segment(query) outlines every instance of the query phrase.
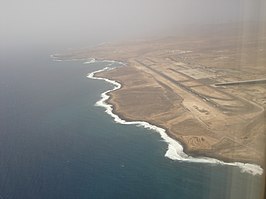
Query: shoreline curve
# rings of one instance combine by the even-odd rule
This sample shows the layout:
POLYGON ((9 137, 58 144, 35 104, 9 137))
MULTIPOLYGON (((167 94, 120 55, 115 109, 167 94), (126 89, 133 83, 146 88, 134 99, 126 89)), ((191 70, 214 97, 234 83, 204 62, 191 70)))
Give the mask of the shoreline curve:
POLYGON ((87 77, 94 80, 101 80, 109 83, 115 86, 114 88, 106 91, 101 94, 101 99, 96 102, 95 105, 101 107, 105 108, 105 112, 113 118, 116 123, 125 124, 131 125, 131 124, 135 125, 139 127, 143 127, 147 129, 152 130, 160 134, 161 138, 168 144, 168 147, 164 157, 166 157, 173 160, 177 160, 182 162, 201 163, 206 164, 221 165, 234 166, 239 168, 242 173, 248 173, 252 175, 262 175, 264 171, 259 165, 247 163, 237 162, 224 162, 220 160, 214 158, 204 157, 194 157, 190 156, 183 151, 183 147, 180 142, 176 141, 167 134, 165 129, 156 126, 144 121, 128 121, 121 119, 118 115, 113 112, 113 105, 106 103, 106 102, 110 97, 108 93, 119 89, 123 86, 116 81, 101 77, 95 77, 96 72, 97 73, 116 68, 117 67, 108 67, 116 63, 121 65, 125 65, 125 63, 113 60, 96 60, 95 58, 62 60, 57 57, 57 55, 51 55, 51 58, 55 61, 82 61, 87 60, 82 64, 92 64, 98 62, 102 62, 109 63, 105 68, 88 73, 87 77))
MULTIPOLYGON (((110 97, 107 93, 120 89, 122 85, 116 81, 101 77, 95 77, 95 74, 104 71, 114 69, 109 67, 105 67, 105 68, 92 72, 87 75, 88 78, 96 80, 101 80, 109 83, 115 86, 114 88, 106 91, 101 94, 101 99, 96 102, 95 106, 105 107, 105 112, 113 118, 116 123, 125 124, 131 124, 149 129, 159 133, 161 137, 168 145, 167 152, 166 150, 165 157, 174 160, 178 160, 183 162, 200 163, 204 163, 218 165, 225 165, 239 167, 241 172, 250 174, 255 175, 263 175, 263 169, 258 165, 247 163, 235 162, 229 163, 231 162, 224 162, 220 160, 212 158, 206 157, 193 157, 186 154, 183 150, 183 146, 179 142, 168 136, 165 129, 156 126, 144 121, 128 121, 121 119, 118 115, 113 112, 113 105, 105 103, 110 97)), ((89 64, 97 62, 95 59, 92 61, 86 62, 83 64, 89 64)), ((113 60, 109 62, 115 63, 113 60)), ((121 62, 116 62, 117 63, 121 64, 121 62)), ((102 62, 106 62, 106 60, 102 62)))

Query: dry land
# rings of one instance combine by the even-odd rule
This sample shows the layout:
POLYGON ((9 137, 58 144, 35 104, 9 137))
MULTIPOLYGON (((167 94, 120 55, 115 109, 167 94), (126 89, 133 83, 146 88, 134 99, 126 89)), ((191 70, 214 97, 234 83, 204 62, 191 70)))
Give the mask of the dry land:
POLYGON ((112 92, 109 103, 113 105, 115 113, 128 120, 142 120, 165 128, 169 135, 182 143, 186 153, 195 156, 206 156, 232 162, 233 161, 246 162, 264 165, 265 125, 266 88, 266 28, 261 24, 225 24, 217 26, 207 26, 199 28, 188 28, 176 36, 161 39, 103 44, 92 49, 75 51, 58 56, 62 59, 77 58, 88 58, 92 57, 100 60, 107 59, 125 62, 127 66, 96 74, 99 76, 118 81, 123 85, 121 89, 112 92), (218 83, 235 82, 241 83, 224 85, 218 83), (261 80, 244 83, 240 81, 261 80))

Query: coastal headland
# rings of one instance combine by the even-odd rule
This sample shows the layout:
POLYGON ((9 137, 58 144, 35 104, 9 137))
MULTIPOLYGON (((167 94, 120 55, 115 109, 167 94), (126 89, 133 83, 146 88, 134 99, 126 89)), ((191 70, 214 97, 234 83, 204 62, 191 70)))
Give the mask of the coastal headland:
POLYGON ((85 59, 94 58, 98 60, 114 60, 123 62, 127 65, 95 74, 98 76, 114 80, 120 83, 123 87, 110 93, 109 103, 113 105, 114 112, 127 121, 146 121, 157 126, 164 128, 169 136, 179 141, 184 147, 184 151, 191 156, 204 156, 218 159, 228 162, 240 162, 257 164, 264 167, 265 138, 266 78, 266 28, 257 24, 226 24, 217 26, 208 26, 197 29, 189 29, 176 35, 162 39, 140 40, 127 42, 107 43, 90 49, 76 50, 55 56, 61 59, 85 59))

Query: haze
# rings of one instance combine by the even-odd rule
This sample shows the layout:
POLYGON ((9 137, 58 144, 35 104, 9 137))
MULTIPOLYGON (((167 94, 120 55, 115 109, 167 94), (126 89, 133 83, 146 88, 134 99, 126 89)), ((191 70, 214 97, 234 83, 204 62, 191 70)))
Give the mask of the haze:
POLYGON ((1 46, 7 48, 22 45, 48 45, 53 44, 66 47, 80 47, 94 44, 106 41, 131 38, 137 38, 157 34, 168 34, 178 29, 178 27, 184 24, 199 24, 220 23, 233 22, 245 20, 253 20, 260 21, 265 19, 265 12, 261 11, 266 6, 264 0, 136 0, 132 1, 126 0, 70 0, 66 1, 60 0, 26 0, 22 1, 18 0, 2 0, 0 10, 0 27, 1 31, 0 38, 1 46))

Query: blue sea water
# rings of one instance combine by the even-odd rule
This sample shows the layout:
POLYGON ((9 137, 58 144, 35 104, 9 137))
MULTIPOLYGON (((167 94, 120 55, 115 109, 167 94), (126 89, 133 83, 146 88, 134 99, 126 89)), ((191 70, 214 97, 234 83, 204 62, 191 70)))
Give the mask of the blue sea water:
POLYGON ((103 198, 126 199, 150 199, 203 199, 207 198, 216 199, 257 199, 262 190, 260 185, 262 177, 240 172, 239 168, 228 166, 215 166, 206 164, 184 163, 168 159, 164 157, 167 147, 158 134, 152 131, 131 125, 115 124, 111 117, 105 113, 103 108, 94 106, 95 102, 99 100, 102 92, 109 90, 113 86, 101 81, 91 80, 86 77, 88 73, 105 67, 107 63, 98 63, 85 65, 78 61, 55 62, 48 56, 53 52, 37 50, 26 52, 12 53, 1 57, 0 86, 0 199, 99 199, 103 198))

